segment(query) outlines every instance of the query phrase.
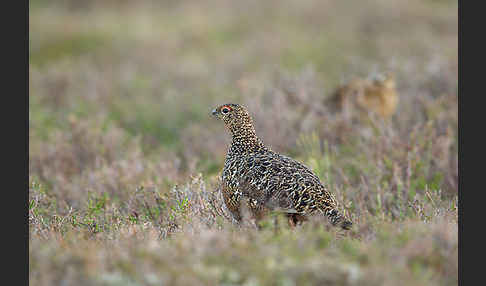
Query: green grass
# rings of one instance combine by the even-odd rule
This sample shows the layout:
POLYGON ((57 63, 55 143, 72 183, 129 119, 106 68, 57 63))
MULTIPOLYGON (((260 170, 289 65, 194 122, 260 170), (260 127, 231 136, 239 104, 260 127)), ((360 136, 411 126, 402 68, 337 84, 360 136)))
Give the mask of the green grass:
POLYGON ((106 35, 98 35, 95 33, 79 33, 81 34, 69 35, 58 39, 54 39, 46 43, 35 49, 29 48, 29 63, 35 65, 42 65, 50 62, 57 61, 68 58, 71 59, 91 52, 101 47, 106 40, 106 35))

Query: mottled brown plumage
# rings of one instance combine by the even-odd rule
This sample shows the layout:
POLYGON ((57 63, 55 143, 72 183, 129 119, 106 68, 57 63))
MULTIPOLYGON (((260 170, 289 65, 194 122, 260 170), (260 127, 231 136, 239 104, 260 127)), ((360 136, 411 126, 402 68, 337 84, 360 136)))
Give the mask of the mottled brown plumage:
POLYGON ((232 135, 232 142, 228 151, 222 174, 222 193, 226 205, 236 220, 241 221, 241 211, 240 206, 242 199, 246 199, 251 213, 256 220, 263 218, 268 211, 282 211, 288 216, 290 225, 294 225, 302 221, 306 220, 307 216, 316 212, 320 212, 327 216, 333 225, 338 225, 347 230, 353 224, 337 210, 337 203, 334 197, 321 183, 319 179, 308 167, 293 159, 277 153, 266 147, 256 134, 251 117, 248 112, 243 106, 236 104, 224 104, 213 110, 212 114, 223 121, 232 135))

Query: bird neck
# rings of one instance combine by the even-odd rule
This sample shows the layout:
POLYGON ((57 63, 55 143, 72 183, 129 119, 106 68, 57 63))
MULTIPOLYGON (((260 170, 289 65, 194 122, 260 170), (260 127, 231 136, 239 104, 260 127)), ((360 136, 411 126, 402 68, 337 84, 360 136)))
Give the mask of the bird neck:
POLYGON ((261 150, 267 150, 260 138, 256 134, 255 130, 253 126, 246 128, 231 128, 232 136, 232 141, 229 152, 238 154, 249 153, 255 152, 261 150))

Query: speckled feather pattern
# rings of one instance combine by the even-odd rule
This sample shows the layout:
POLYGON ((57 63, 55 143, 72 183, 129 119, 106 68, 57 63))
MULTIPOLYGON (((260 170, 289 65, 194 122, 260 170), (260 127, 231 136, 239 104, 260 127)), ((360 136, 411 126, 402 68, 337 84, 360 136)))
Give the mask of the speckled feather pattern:
POLYGON ((242 199, 246 199, 250 211, 253 217, 258 220, 264 217, 268 211, 281 211, 288 216, 290 225, 294 225, 305 220, 307 216, 317 212, 325 214, 333 225, 338 225, 347 230, 353 224, 337 210, 337 202, 334 197, 320 181, 318 177, 305 165, 291 158, 277 153, 266 147, 256 134, 251 117, 248 112, 243 106, 236 104, 224 104, 213 110, 213 115, 224 121, 225 125, 232 134, 232 142, 227 154, 222 173, 222 193, 226 205, 236 220, 241 221, 241 208, 242 199))

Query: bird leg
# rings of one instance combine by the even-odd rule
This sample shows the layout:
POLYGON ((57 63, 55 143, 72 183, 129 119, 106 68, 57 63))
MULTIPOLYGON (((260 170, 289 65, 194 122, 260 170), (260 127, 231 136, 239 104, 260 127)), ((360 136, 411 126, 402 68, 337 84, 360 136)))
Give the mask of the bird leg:
POLYGON ((293 214, 287 214, 289 226, 292 228, 293 228, 298 225, 299 225, 303 222, 308 220, 306 216, 299 214, 291 213, 293 214))

